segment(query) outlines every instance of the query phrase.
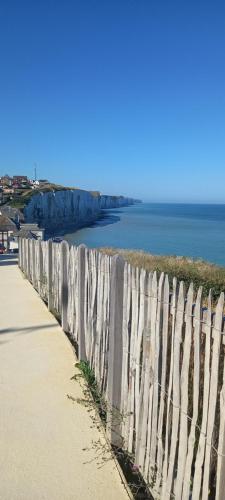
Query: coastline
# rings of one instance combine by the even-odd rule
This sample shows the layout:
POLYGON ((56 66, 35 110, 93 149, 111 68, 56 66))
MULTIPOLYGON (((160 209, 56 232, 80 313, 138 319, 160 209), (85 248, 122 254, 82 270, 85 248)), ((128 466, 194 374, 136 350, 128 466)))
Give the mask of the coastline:
MULTIPOLYGON (((122 208, 127 208, 133 206, 134 204, 130 204, 123 207, 106 208, 102 208, 97 214, 92 217, 87 218, 79 221, 68 223, 63 222, 63 226, 58 224, 51 228, 47 226, 48 227, 43 227, 45 230, 45 240, 53 237, 62 236, 66 234, 74 233, 79 230, 85 228, 94 227, 97 222, 102 220, 103 221, 109 219, 109 213, 114 210, 119 210, 122 208)), ((110 223, 118 222, 114 220, 110 223)), ((143 202, 136 202, 135 205, 137 204, 143 202)))
POLYGON ((144 203, 129 207, 124 207, 120 210, 107 210, 109 219, 98 220, 91 228, 84 227, 71 234, 66 234, 66 240, 77 245, 84 244, 91 248, 113 247, 136 251, 141 250, 150 254, 166 256, 184 256, 188 258, 201 260, 213 263, 219 266, 225 266, 225 257, 224 253, 225 241, 225 206, 211 205, 206 206, 188 205, 144 203))
POLYGON ((140 202, 140 200, 118 196, 101 195, 98 192, 96 196, 91 192, 80 190, 60 190, 56 191, 40 192, 31 197, 30 202, 24 207, 24 218, 27 223, 35 223, 45 230, 46 238, 56 235, 62 235, 68 232, 74 232, 82 228, 87 227, 97 221, 102 217, 105 210, 130 206, 140 202))
POLYGON ((88 228, 89 226, 93 226, 97 221, 105 217, 100 213, 96 216, 94 216, 85 220, 77 222, 69 222, 67 223, 63 222, 63 227, 60 225, 55 225, 52 229, 49 227, 44 227, 45 231, 45 240, 51 238, 55 236, 62 236, 68 233, 73 233, 79 230, 79 229, 88 228))

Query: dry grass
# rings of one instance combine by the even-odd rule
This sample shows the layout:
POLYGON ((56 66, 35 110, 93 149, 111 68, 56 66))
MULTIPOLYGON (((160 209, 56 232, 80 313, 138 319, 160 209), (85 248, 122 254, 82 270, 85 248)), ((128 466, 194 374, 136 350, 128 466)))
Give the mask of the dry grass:
POLYGON ((168 256, 153 255, 140 251, 129 250, 109 248, 100 248, 101 251, 109 255, 114 255, 118 253, 123 256, 125 260, 135 267, 141 267, 149 271, 165 272, 169 277, 170 283, 175 275, 179 281, 183 280, 187 287, 193 282, 196 291, 201 285, 203 288, 203 297, 207 298, 210 288, 212 291, 213 301, 217 300, 221 292, 225 292, 225 267, 220 267, 210 263, 199 260, 194 260, 186 257, 168 256))

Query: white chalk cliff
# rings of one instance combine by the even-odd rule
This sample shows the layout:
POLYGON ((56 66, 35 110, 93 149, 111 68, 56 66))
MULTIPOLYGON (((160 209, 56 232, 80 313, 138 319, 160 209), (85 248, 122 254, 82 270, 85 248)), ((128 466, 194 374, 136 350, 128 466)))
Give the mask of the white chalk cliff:
POLYGON ((123 197, 108 196, 77 189, 78 190, 64 190, 52 192, 47 192, 34 194, 29 202, 24 209, 24 214, 26 222, 35 222, 49 230, 63 229, 63 226, 70 226, 76 228, 82 227, 96 219, 100 213, 102 209, 116 208, 133 204, 135 200, 123 197))

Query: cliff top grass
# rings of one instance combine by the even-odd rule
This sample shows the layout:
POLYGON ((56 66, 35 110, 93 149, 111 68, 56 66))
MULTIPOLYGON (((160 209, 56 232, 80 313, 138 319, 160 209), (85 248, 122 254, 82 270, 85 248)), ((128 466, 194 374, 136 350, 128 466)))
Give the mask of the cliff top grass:
POLYGON ((218 298, 221 292, 225 292, 225 267, 221 267, 202 260, 195 260, 187 257, 169 256, 153 255, 142 251, 108 248, 101 248, 100 250, 104 253, 111 255, 119 254, 134 267, 141 267, 148 271, 156 271, 159 273, 163 272, 168 274, 169 280, 171 284, 174 276, 180 281, 184 282, 186 287, 188 287, 192 281, 196 291, 201 285, 203 288, 203 296, 205 305, 210 288, 211 289, 214 303, 218 298))
MULTIPOLYGON (((12 208, 17 208, 23 210, 26 205, 28 204, 32 197, 38 194, 39 193, 44 193, 49 192, 78 190, 90 193, 92 197, 97 198, 101 195, 99 191, 88 191, 81 189, 77 187, 68 187, 52 183, 45 184, 34 189, 26 189, 22 191, 18 198, 16 198, 8 203, 12 208)), ((122 196, 112 196, 112 199, 117 199, 121 197, 122 196)))
MULTIPOLYGON (((45 184, 34 189, 27 189, 23 191, 19 197, 13 200, 8 203, 12 208, 17 208, 23 210, 26 205, 28 204, 32 197, 40 193, 44 193, 49 192, 78 190, 85 191, 77 187, 68 187, 52 183, 45 184)), ((94 197, 99 196, 100 192, 94 191, 89 193, 94 197)))
POLYGON ((98 191, 89 191, 89 192, 94 198, 98 198, 100 196, 100 192, 98 191))

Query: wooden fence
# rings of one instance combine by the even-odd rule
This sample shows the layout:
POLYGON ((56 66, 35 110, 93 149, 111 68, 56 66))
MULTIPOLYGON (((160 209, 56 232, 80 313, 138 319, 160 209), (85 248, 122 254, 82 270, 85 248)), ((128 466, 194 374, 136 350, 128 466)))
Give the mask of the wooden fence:
POLYGON ((202 307, 201 287, 195 294, 192 284, 186 293, 183 284, 174 279, 171 288, 166 274, 147 273, 144 269, 133 268, 119 256, 111 257, 82 246, 70 246, 65 242, 56 244, 25 239, 20 239, 19 250, 19 266, 54 313, 60 315, 64 331, 70 332, 77 344, 80 359, 89 361, 108 407, 107 428, 112 444, 121 447, 133 457, 135 467, 140 471, 155 499, 200 499, 215 498, 221 500, 225 498, 225 417, 224 294, 220 296, 216 308, 212 310, 211 297, 209 293, 207 307, 202 307))

